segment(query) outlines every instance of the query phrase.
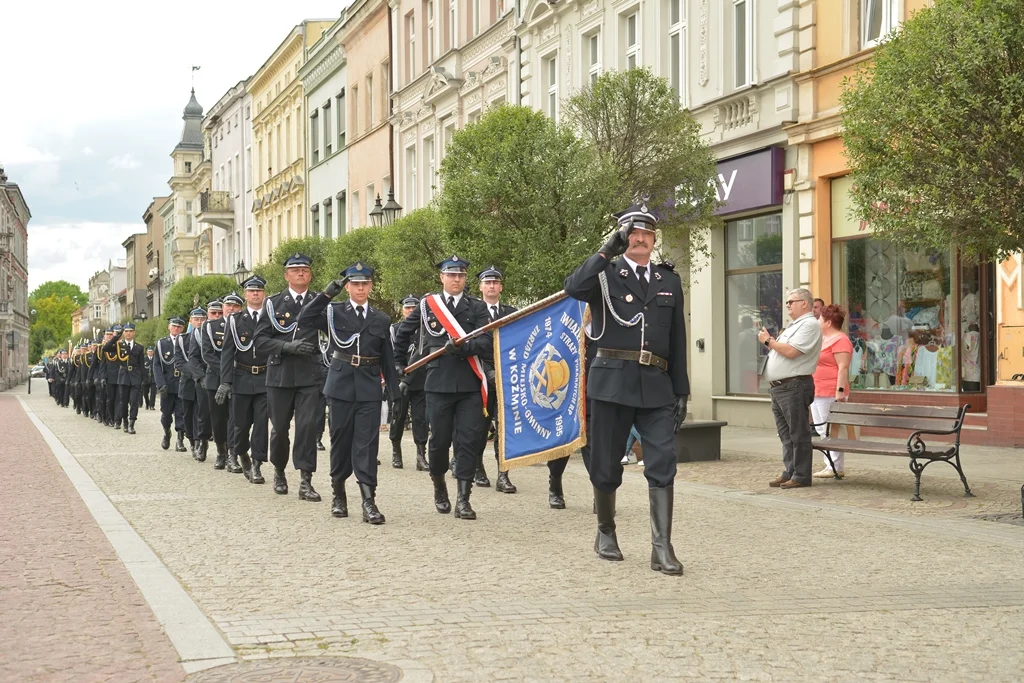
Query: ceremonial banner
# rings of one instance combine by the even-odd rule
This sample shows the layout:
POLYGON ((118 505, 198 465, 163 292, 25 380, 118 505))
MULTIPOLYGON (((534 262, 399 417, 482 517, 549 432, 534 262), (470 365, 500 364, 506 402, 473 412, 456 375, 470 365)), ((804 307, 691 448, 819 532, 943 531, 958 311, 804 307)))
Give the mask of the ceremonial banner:
POLYGON ((584 357, 583 315, 585 304, 574 299, 564 298, 500 327, 494 334, 494 356, 497 363, 495 380, 497 386, 499 465, 501 471, 560 458, 568 455, 585 444, 584 389, 584 357))

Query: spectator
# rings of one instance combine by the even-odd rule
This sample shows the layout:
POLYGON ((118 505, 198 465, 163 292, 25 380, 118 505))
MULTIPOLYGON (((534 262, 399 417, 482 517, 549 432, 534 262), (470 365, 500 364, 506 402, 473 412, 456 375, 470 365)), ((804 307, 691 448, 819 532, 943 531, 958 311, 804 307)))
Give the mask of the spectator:
POLYGON ((826 304, 823 299, 815 298, 813 301, 813 306, 812 310, 813 314, 816 319, 821 319, 821 313, 826 304))
POLYGON ((783 472, 778 478, 769 482, 769 486, 789 489, 811 485, 813 458, 811 445, 810 406, 814 398, 815 388, 812 376, 816 368, 822 344, 822 330, 813 314, 813 300, 810 291, 803 287, 789 291, 786 303, 792 323, 775 340, 764 327, 757 337, 769 350, 763 374, 771 388, 772 410, 783 449, 783 472))
POLYGON ((642 453, 639 460, 633 450, 634 443, 638 443, 642 445, 642 440, 634 424, 631 428, 630 434, 627 440, 625 454, 621 461, 622 465, 642 463, 642 453))
MULTIPOLYGON (((821 426, 816 427, 819 435, 825 438, 827 426, 822 424, 827 420, 832 402, 847 400, 849 393, 849 370, 853 349, 850 339, 841 329, 845 320, 845 311, 839 305, 830 305, 823 308, 819 321, 822 331, 822 342, 816 371, 813 376, 815 387, 815 396, 811 406, 812 422, 821 426)), ((829 478, 835 476, 841 478, 845 475, 843 454, 832 450, 830 454, 836 469, 834 473, 828 457, 824 457, 824 468, 812 476, 816 478, 829 478)))

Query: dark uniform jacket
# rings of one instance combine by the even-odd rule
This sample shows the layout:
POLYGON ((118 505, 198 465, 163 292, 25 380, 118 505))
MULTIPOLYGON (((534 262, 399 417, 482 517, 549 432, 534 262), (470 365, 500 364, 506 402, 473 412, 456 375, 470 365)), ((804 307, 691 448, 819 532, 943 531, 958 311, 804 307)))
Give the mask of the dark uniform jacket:
POLYGON ((89 369, 87 373, 87 381, 93 385, 97 385, 101 378, 105 377, 105 363, 101 349, 97 348, 95 351, 91 351, 85 355, 90 358, 89 369))
MULTIPOLYGON (((197 337, 199 333, 198 328, 190 331, 183 332, 178 338, 174 355, 174 367, 180 372, 179 395, 185 400, 196 400, 197 377, 189 363, 189 354, 191 349, 198 344, 197 337)), ((198 377, 201 383, 204 373, 199 373, 198 377)))
MULTIPOLYGON (((468 356, 477 356, 486 363, 492 363, 492 337, 488 332, 466 343, 467 357, 459 358, 446 354, 429 362, 426 366, 425 391, 439 393, 455 393, 480 391, 480 382, 468 362, 468 356)), ((425 356, 445 345, 449 338, 446 333, 436 337, 426 331, 443 332, 444 328, 423 300, 420 305, 400 323, 396 334, 395 345, 396 362, 403 368, 409 363, 409 346, 415 334, 419 332, 419 342, 417 349, 425 356), (424 308, 427 312, 426 319, 421 315, 424 308)), ((455 311, 455 317, 466 333, 488 324, 490 320, 485 304, 480 300, 463 293, 455 311)))
POLYGON ((180 371, 176 369, 174 364, 176 341, 168 336, 157 341, 155 348, 154 363, 153 367, 154 377, 157 387, 166 387, 169 394, 179 394, 180 371))
POLYGON ((153 367, 156 361, 155 354, 153 358, 151 358, 147 355, 145 355, 143 361, 143 386, 151 386, 154 382, 154 374, 153 367))
MULTIPOLYGON (((426 373, 425 369, 422 368, 410 374, 401 376, 400 380, 404 381, 407 385, 409 391, 413 392, 418 391, 422 392, 424 388, 426 373)), ((417 328, 410 341, 407 351, 407 364, 411 364, 423 357, 418 348, 419 338, 419 329, 417 328)), ((394 347, 396 341, 398 329, 402 322, 402 320, 391 325, 391 340, 394 347)))
POLYGON ((102 347, 104 354, 109 355, 113 354, 116 358, 115 364, 118 369, 118 377, 115 384, 129 386, 141 386, 143 379, 143 363, 145 356, 145 351, 143 346, 136 342, 129 348, 128 342, 121 339, 119 334, 102 347))
POLYGON ((99 379, 105 379, 108 385, 117 385, 120 372, 120 364, 117 351, 116 344, 118 337, 115 336, 101 346, 99 353, 104 361, 102 365, 103 369, 99 379))
POLYGON ((304 328, 314 328, 329 334, 330 339, 328 353, 332 359, 323 393, 329 398, 351 402, 379 402, 383 400, 381 373, 392 396, 399 395, 398 378, 390 335, 390 318, 382 312, 366 305, 365 320, 360 324, 355 308, 349 301, 334 303, 324 294, 320 294, 304 306, 299 318, 300 326, 304 328), (335 332, 343 343, 358 334, 358 341, 347 348, 341 348, 329 331, 327 312, 328 305, 333 309, 333 324, 335 332), (376 363, 354 366, 352 362, 333 357, 335 352, 349 356, 379 359, 376 363))
MULTIPOLYGON (((255 342, 257 324, 247 308, 232 315, 225 325, 222 351, 220 361, 220 382, 232 386, 233 393, 247 395, 266 394, 266 385, 268 358, 266 351, 261 349, 255 342), (238 344, 249 349, 244 352, 238 344), (253 374, 254 367, 259 374, 253 374)), ((260 318, 265 316, 261 313, 260 318)))
POLYGON ((189 360, 192 376, 197 380, 197 386, 210 390, 216 390, 220 382, 220 363, 225 331, 225 317, 219 319, 206 321, 199 330, 199 343, 192 343, 189 352, 189 360))
POLYGON ((651 264, 648 292, 644 294, 636 274, 622 258, 608 262, 598 253, 589 258, 565 280, 564 288, 569 295, 590 305, 592 314, 591 333, 602 338, 588 341, 588 346, 604 349, 631 351, 648 351, 668 362, 667 372, 652 365, 641 365, 639 361, 595 357, 591 364, 587 387, 587 398, 643 408, 652 408, 672 404, 677 396, 689 396, 689 388, 686 360, 686 337, 681 282, 679 277, 669 266, 651 264), (607 278, 609 296, 619 319, 629 321, 639 312, 645 317, 633 327, 622 326, 607 312, 598 277, 603 271, 607 278))
POLYGON ((52 375, 55 383, 59 383, 62 384, 67 381, 69 373, 69 361, 58 359, 54 361, 53 366, 52 375))
MULTIPOLYGON (((287 333, 279 332, 272 323, 270 313, 271 309, 278 326, 288 328, 299 319, 300 308, 287 289, 266 299, 260 317, 256 334, 256 343, 259 353, 267 357, 269 366, 266 375, 266 386, 286 388, 322 385, 323 367, 319 351, 303 356, 284 354, 281 349, 286 342, 302 340, 318 345, 316 326, 299 326, 287 333)), ((303 294, 304 305, 317 296, 317 292, 309 290, 303 294)))

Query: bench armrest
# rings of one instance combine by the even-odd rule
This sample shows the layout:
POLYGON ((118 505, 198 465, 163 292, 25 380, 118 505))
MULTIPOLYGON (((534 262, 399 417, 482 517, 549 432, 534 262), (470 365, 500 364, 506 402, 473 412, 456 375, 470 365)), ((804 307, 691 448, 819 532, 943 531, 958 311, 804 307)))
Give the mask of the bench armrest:
MULTIPOLYGON (((908 437, 907 444, 908 453, 913 454, 920 454, 927 451, 927 445, 920 435, 950 435, 955 434, 959 435, 962 422, 957 424, 956 428, 949 430, 934 430, 924 429, 916 431, 908 437)), ((960 442, 957 439, 957 447, 960 442)))

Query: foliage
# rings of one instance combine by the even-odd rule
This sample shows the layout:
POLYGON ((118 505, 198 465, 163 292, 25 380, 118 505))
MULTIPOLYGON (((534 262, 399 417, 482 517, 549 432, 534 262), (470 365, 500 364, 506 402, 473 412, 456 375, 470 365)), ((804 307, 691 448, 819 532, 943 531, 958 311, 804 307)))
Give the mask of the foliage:
POLYGON ((447 235, 438 212, 432 208, 418 209, 403 217, 390 226, 384 228, 377 242, 374 267, 387 276, 381 282, 376 284, 374 290, 392 303, 397 312, 400 300, 408 294, 419 296, 431 291, 436 291, 439 285, 437 263, 452 251, 447 245, 447 235))
MULTIPOLYGON (((383 231, 394 228, 378 228, 371 225, 350 230, 332 243, 328 253, 327 261, 328 277, 324 280, 338 279, 343 270, 360 261, 374 268, 374 286, 370 298, 371 305, 384 311, 392 316, 397 312, 397 305, 389 300, 384 291, 389 274, 379 267, 377 257, 377 247, 383 231)), ((343 292, 334 300, 343 302, 348 296, 343 292)))
POLYGON ((615 194, 631 198, 649 197, 648 204, 653 209, 661 207, 662 248, 684 263, 699 267, 710 257, 709 231, 723 224, 712 212, 719 206, 712 179, 716 177, 716 161, 710 149, 701 138, 699 125, 690 113, 680 105, 678 98, 666 79, 656 76, 645 66, 621 72, 611 71, 600 76, 594 83, 586 85, 562 105, 567 123, 580 132, 586 142, 609 160, 617 172, 618 182, 615 194))
POLYGON ((34 300, 42 299, 54 296, 71 298, 80 308, 88 304, 89 298, 88 293, 83 291, 80 287, 64 280, 57 281, 47 281, 36 288, 29 296, 29 304, 30 308, 36 308, 33 304, 34 300))
POLYGON ((153 346, 157 340, 168 334, 168 320, 162 317, 148 319, 140 323, 136 323, 135 341, 140 344, 146 346, 153 346))
MULTIPOLYGON (((71 315, 80 308, 75 299, 64 295, 54 294, 46 297, 35 296, 31 301, 30 306, 36 313, 31 317, 29 341, 29 359, 31 363, 37 363, 46 349, 64 344, 71 335, 71 315)), ((40 287, 34 294, 39 292, 40 287)))
POLYGON ((609 226, 607 215, 626 206, 626 198, 618 189, 616 173, 595 149, 583 144, 568 127, 559 128, 546 115, 526 107, 505 105, 490 111, 474 124, 456 132, 441 165, 442 190, 437 206, 449 234, 451 250, 469 261, 473 272, 493 263, 505 273, 505 296, 516 304, 539 299, 561 289, 565 276, 599 247, 609 226))
POLYGON ((938 0, 933 7, 920 11, 876 50, 873 62, 846 81, 842 97, 844 140, 855 183, 852 193, 854 217, 870 221, 878 237, 907 246, 959 247, 967 258, 999 258, 1024 247, 1024 58, 1024 4, 1018 0, 938 0))
POLYGON ((163 308, 166 314, 164 320, 164 326, 166 326, 166 319, 176 315, 183 317, 186 321, 190 312, 195 306, 196 297, 198 294, 198 306, 205 308, 210 301, 222 297, 238 288, 234 278, 226 275, 216 274, 186 277, 175 283, 169 291, 163 308))
POLYGON ((334 242, 320 237, 302 237, 283 241, 273 250, 268 261, 257 266, 254 271, 267 281, 266 292, 268 296, 281 291, 287 286, 284 277, 284 263, 292 254, 299 253, 310 257, 312 262, 311 269, 313 278, 311 288, 321 292, 328 282, 336 278, 328 266, 329 252, 334 247, 334 242))

